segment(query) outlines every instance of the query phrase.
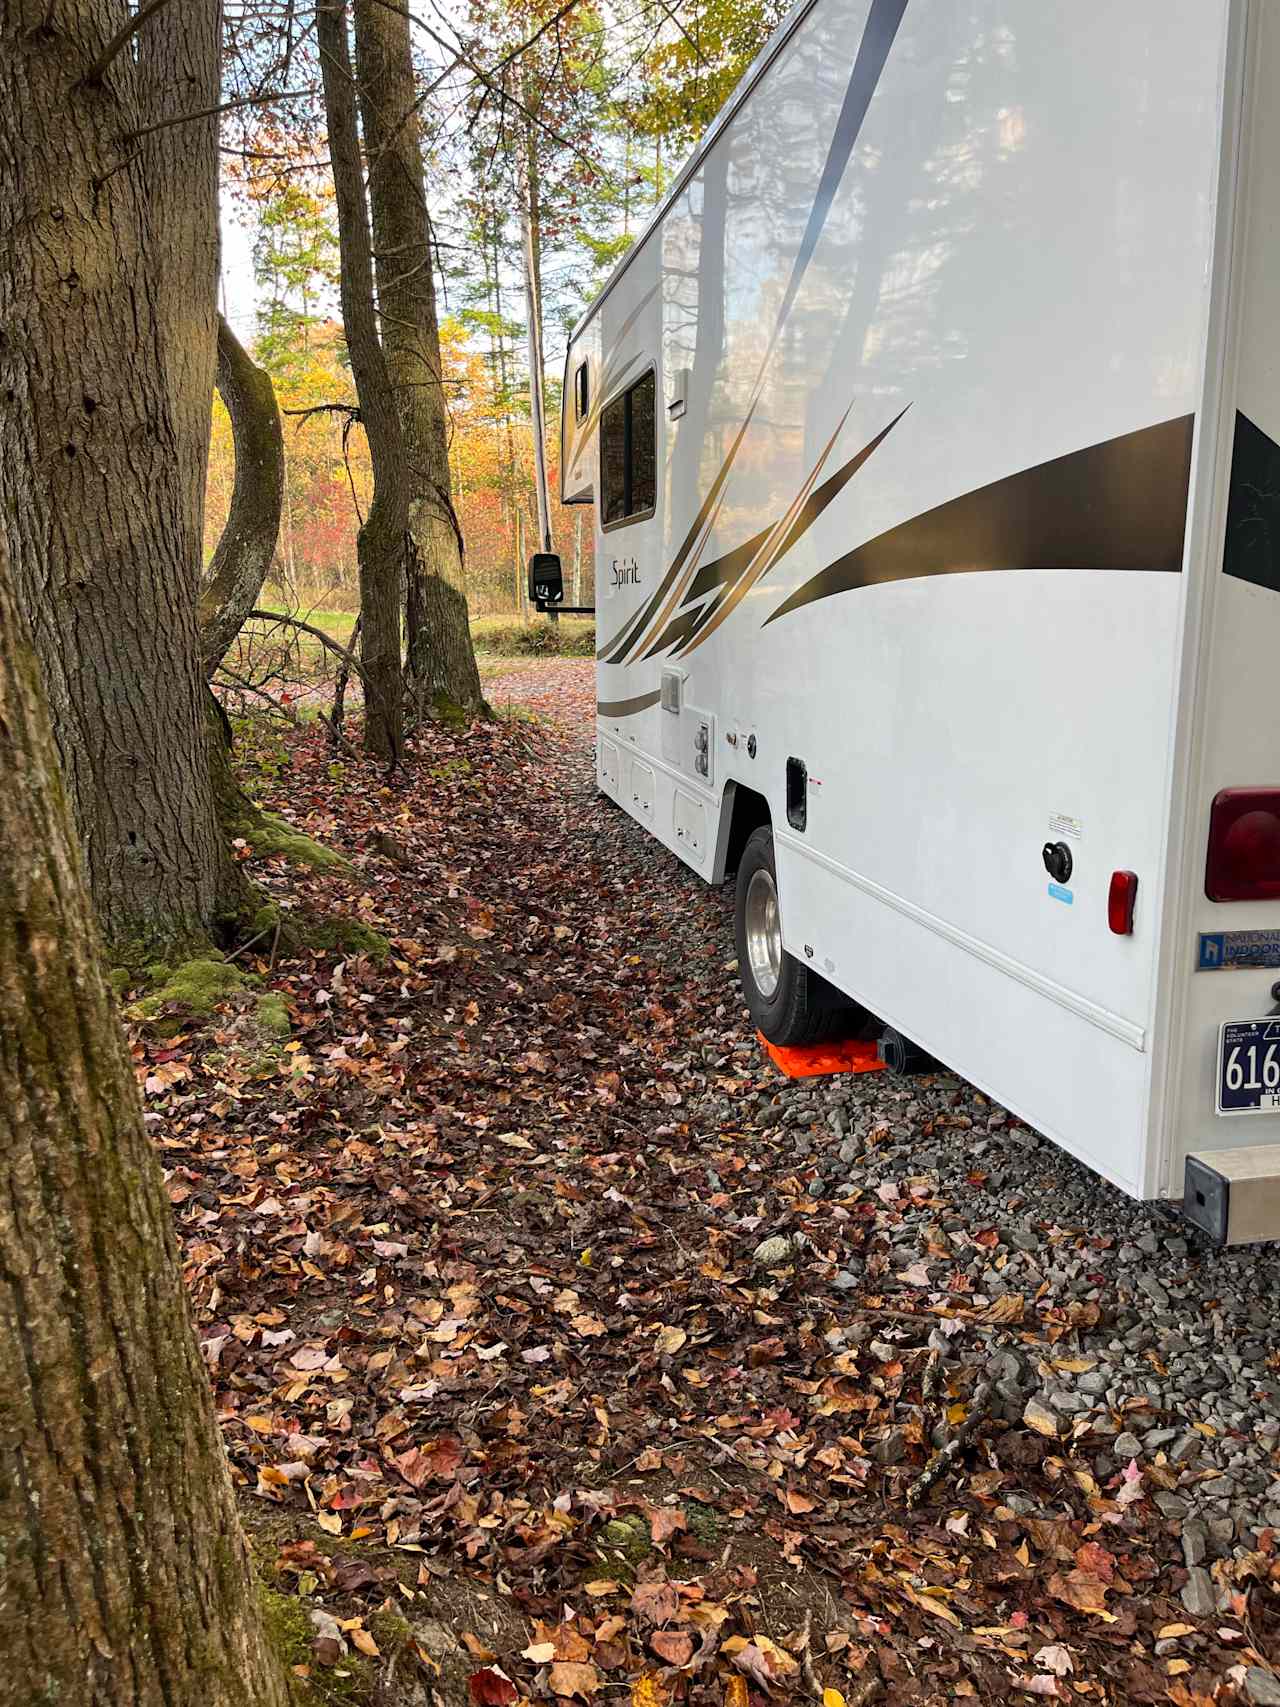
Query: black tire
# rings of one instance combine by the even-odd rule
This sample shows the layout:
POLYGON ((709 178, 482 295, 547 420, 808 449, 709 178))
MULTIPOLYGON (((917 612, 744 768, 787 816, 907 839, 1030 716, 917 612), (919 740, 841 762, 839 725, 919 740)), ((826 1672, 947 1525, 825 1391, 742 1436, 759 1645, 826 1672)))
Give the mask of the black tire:
POLYGON ((770 993, 762 989, 753 970, 747 935, 748 898, 758 873, 763 879, 757 890, 766 895, 771 884, 776 899, 776 872, 771 829, 767 825, 757 828, 748 839, 738 866, 735 900, 735 934, 740 980, 746 1004, 755 1027, 771 1042, 784 1048, 821 1042, 839 1033, 849 1018, 848 1006, 834 989, 815 972, 783 950, 780 955, 776 985, 770 993))

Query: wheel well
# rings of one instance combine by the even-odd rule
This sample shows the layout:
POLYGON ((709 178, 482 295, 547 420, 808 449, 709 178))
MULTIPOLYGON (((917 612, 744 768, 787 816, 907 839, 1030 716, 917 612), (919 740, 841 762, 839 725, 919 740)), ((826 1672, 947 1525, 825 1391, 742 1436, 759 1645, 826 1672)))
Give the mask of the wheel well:
POLYGON ((771 827, 771 815, 768 804, 764 796, 740 784, 729 783, 732 792, 732 807, 726 847, 724 870, 726 878, 736 871, 747 842, 753 832, 762 825, 771 827))

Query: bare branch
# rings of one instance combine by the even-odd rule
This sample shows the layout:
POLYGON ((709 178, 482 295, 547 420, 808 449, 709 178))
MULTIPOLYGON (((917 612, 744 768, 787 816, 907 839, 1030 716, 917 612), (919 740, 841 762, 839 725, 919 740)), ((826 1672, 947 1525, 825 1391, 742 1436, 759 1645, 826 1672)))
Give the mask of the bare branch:
POLYGON ((81 81, 81 86, 94 87, 101 83, 107 69, 128 42, 157 11, 167 4, 170 0, 149 0, 120 28, 107 44, 81 81))
POLYGON ((138 140, 154 133, 179 124, 187 123, 256 105, 267 105, 283 101, 317 96, 320 92, 317 88, 306 89, 245 97, 222 103, 216 106, 174 116, 123 134, 122 140, 126 142, 138 140))

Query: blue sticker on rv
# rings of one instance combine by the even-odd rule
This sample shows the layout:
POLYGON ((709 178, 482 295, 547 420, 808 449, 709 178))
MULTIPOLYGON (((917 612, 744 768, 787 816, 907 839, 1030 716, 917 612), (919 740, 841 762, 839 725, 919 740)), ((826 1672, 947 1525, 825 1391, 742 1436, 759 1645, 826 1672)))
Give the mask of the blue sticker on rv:
POLYGON ((1240 931, 1198 934, 1197 971, 1243 968, 1280 968, 1280 929, 1255 929, 1240 931))
POLYGON ((1048 885, 1048 893, 1050 897, 1067 905, 1072 905, 1074 900, 1073 892, 1069 889, 1051 881, 1048 885))

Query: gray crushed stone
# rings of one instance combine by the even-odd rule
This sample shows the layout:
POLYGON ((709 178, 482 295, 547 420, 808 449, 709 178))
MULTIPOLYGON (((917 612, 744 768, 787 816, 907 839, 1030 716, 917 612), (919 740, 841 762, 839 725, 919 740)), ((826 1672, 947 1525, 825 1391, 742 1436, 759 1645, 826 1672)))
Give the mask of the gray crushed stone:
MULTIPOLYGON (((902 1298, 914 1310, 945 1298, 949 1274, 971 1290, 951 1301, 968 1310, 1013 1292, 1032 1298, 1046 1288, 1056 1306, 1098 1304, 1100 1323, 1074 1330, 1062 1343, 1063 1353, 1089 1367, 1044 1377, 1010 1334, 1008 1347, 959 1335, 947 1355, 982 1364, 993 1383, 995 1412, 1024 1425, 1031 1406, 1039 1433, 1088 1434, 1098 1476, 1112 1478, 1132 1461, 1157 1470, 1149 1496, 1182 1546, 1189 1573, 1183 1603, 1212 1610, 1216 1593, 1205 1569, 1217 1557, 1253 1550, 1262 1531, 1280 1525, 1280 1250, 1269 1246, 1216 1251, 1170 1207, 1136 1204, 955 1075, 941 1072, 919 1076, 872 1074, 785 1081, 745 1099, 703 1095, 696 1103, 698 1121, 772 1129, 785 1162, 814 1172, 810 1196, 837 1210, 846 1200, 875 1201, 878 1187, 920 1181, 934 1204, 900 1203, 889 1270, 874 1289, 891 1296, 893 1276, 924 1262, 931 1286, 902 1298), (939 1229, 951 1251, 949 1263, 936 1258, 939 1229), (998 1235, 993 1245, 975 1242, 991 1228, 998 1235)), ((857 1310, 840 1299, 860 1286, 858 1262, 848 1259, 828 1280, 832 1311, 857 1310)), ((744 1057, 759 1048, 749 1037, 738 1049, 744 1057)))

